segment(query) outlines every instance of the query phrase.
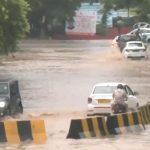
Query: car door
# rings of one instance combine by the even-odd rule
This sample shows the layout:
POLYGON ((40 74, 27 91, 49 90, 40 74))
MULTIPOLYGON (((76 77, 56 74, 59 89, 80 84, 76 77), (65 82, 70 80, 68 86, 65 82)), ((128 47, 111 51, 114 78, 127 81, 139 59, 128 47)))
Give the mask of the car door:
POLYGON ((125 85, 125 89, 128 96, 128 107, 129 109, 136 110, 137 108, 137 102, 138 104, 137 98, 134 94, 134 93, 131 88, 127 85, 125 85))

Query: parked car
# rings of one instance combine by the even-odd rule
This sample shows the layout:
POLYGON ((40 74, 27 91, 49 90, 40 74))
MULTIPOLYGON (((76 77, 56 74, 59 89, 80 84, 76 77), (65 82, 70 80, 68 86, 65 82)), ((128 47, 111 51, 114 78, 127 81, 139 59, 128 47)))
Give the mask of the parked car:
POLYGON ((150 43, 150 28, 137 28, 133 30, 130 32, 126 34, 129 35, 137 35, 138 34, 143 42, 148 43, 150 43))
POLYGON ((130 58, 143 58, 147 59, 148 57, 147 52, 147 48, 142 41, 131 41, 127 42, 125 47, 124 48, 122 53, 123 53, 124 58, 127 58, 125 59, 130 58))
POLYGON ((128 107, 128 111, 134 111, 138 110, 139 105, 139 101, 137 97, 136 98, 137 92, 133 92, 133 91, 130 86, 124 83, 114 82, 106 82, 104 83, 98 83, 95 85, 94 86, 90 95, 88 98, 87 111, 87 115, 110 115, 112 113, 111 106, 112 99, 112 95, 114 91, 117 87, 118 84, 122 84, 124 87, 128 97, 128 102, 127 100, 128 107))
POLYGON ((12 116, 18 113, 23 113, 23 108, 21 100, 21 98, 19 90, 18 80, 6 79, 0 79, 0 116, 3 116, 8 115, 12 116))
POLYGON ((139 23, 135 23, 133 26, 133 29, 144 28, 150 28, 150 24, 146 22, 137 22, 139 23))

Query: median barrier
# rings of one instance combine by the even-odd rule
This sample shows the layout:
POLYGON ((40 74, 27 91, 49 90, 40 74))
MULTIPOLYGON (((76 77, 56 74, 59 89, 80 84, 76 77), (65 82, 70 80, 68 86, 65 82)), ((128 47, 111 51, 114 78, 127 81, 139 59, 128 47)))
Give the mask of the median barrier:
POLYGON ((46 141, 46 137, 44 121, 42 120, 21 120, 17 121, 13 120, 7 120, 5 121, 1 121, 0 124, 0 142, 5 142, 17 144, 24 141, 29 140, 30 140, 36 143, 44 143, 46 141))
POLYGON ((139 110, 140 110, 142 119, 144 124, 149 124, 150 122, 150 104, 146 104, 146 105, 140 107, 139 110))
POLYGON ((80 119, 75 119, 71 120, 69 132, 67 136, 67 138, 79 139, 82 138, 98 138, 102 136, 108 135, 108 132, 106 124, 105 119, 104 117, 94 117, 90 118, 80 119))
POLYGON ((140 131, 145 129, 140 113, 141 112, 127 112, 129 113, 124 113, 112 115, 107 117, 107 122, 106 122, 109 134, 119 134, 127 132, 131 132, 129 133, 140 131))

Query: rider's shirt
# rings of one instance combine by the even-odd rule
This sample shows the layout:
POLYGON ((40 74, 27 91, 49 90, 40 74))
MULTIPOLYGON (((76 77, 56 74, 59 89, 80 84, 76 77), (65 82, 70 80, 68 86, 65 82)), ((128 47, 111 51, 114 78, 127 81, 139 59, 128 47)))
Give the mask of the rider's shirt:
POLYGON ((113 103, 116 103, 123 104, 127 101, 127 97, 126 92, 122 89, 116 89, 113 94, 113 103))

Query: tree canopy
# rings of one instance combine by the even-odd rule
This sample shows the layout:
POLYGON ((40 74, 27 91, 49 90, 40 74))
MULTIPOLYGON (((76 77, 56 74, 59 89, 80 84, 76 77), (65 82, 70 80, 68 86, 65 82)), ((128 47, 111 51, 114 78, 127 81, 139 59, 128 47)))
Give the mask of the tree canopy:
POLYGON ((0 52, 6 54, 10 53, 8 52, 12 52, 16 51, 17 47, 17 41, 24 37, 25 33, 29 30, 29 26, 27 18, 27 13, 29 10, 29 5, 23 0, 1 0, 0 7, 0 45, 0 52))
POLYGON ((98 0, 101 1, 103 4, 104 2, 105 9, 110 10, 108 9, 113 8, 117 10, 118 9, 126 8, 128 11, 128 15, 129 17, 130 9, 134 9, 136 14, 139 16, 140 20, 142 20, 149 21, 150 19, 150 18, 147 17, 150 16, 150 0, 98 0), (109 5, 105 5, 107 4, 109 3, 109 5))
POLYGON ((32 11, 30 12, 29 16, 29 20, 31 28, 31 36, 43 36, 41 37, 49 36, 53 35, 53 33, 61 32, 64 31, 65 23, 66 20, 68 19, 72 19, 75 10, 80 6, 81 0, 28 0, 28 1, 31 6, 32 11))

